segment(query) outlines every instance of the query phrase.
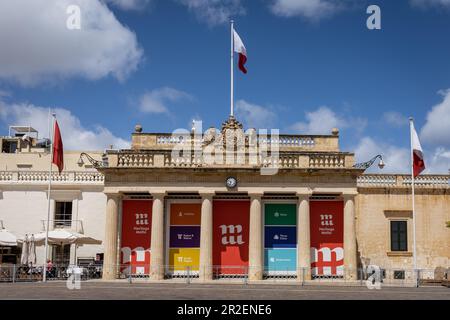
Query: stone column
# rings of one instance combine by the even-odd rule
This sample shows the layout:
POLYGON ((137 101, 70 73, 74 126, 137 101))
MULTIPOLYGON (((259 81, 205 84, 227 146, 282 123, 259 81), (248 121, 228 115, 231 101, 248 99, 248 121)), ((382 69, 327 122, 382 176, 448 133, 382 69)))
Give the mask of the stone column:
POLYGON ((151 240, 151 263, 150 267, 151 271, 151 280, 163 280, 165 271, 164 268, 164 202, 165 192, 152 192, 153 199, 152 212, 151 240))
POLYGON ((261 201, 262 193, 258 193, 256 194, 249 194, 251 198, 250 211, 249 246, 249 272, 248 276, 250 281, 255 280, 262 280, 264 268, 263 267, 263 222, 261 201))
POLYGON ((106 219, 105 230, 104 253, 103 276, 102 274, 103 280, 112 280, 116 279, 117 275, 117 252, 118 230, 118 220, 120 195, 116 194, 107 194, 106 219))
POLYGON ((355 195, 349 194, 344 196, 344 258, 345 278, 348 280, 357 280, 357 247, 356 243, 355 210, 355 202, 354 204, 355 195))
POLYGON ((201 218, 200 250, 200 254, 199 277, 200 281, 209 281, 213 280, 213 197, 214 193, 202 193, 201 218))
POLYGON ((299 199, 298 203, 297 212, 297 239, 298 243, 297 248, 298 261, 297 270, 297 281, 311 280, 311 275, 310 236, 310 209, 309 194, 298 194, 299 199))

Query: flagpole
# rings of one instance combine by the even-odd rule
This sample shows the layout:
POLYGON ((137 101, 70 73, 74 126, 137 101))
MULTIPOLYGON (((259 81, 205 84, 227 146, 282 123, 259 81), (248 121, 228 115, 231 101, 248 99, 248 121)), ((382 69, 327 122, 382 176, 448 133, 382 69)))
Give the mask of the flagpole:
POLYGON ((230 90, 231 88, 230 97, 230 115, 234 117, 234 21, 232 20, 230 21, 231 39, 231 65, 230 69, 231 73, 231 83, 230 90))
POLYGON ((43 274, 43 282, 46 282, 47 263, 48 253, 48 238, 50 221, 51 193, 52 172, 53 158, 54 135, 54 131, 56 115, 54 112, 52 115, 52 132, 50 138, 51 139, 50 148, 51 152, 50 153, 50 163, 48 183, 48 205, 46 226, 45 249, 45 254, 43 274))
MULTIPOLYGON (((417 271, 417 266, 416 243, 416 229, 415 208, 415 188, 414 165, 414 157, 413 152, 414 154, 413 147, 414 149, 413 142, 413 134, 414 126, 413 121, 414 121, 412 117, 409 118, 410 122, 410 128, 411 150, 411 170, 412 192, 412 205, 413 239, 413 263, 414 273, 418 272, 417 271)), ((418 285, 418 278, 416 274, 415 275, 415 282, 416 288, 418 285)))

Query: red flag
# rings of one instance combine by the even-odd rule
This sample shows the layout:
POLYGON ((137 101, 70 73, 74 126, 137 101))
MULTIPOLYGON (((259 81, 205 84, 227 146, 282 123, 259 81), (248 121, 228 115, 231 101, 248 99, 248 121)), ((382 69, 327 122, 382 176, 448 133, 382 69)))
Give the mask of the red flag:
POLYGON ((247 61, 247 52, 244 44, 237 32, 233 30, 234 44, 234 51, 239 54, 239 62, 238 66, 241 71, 245 74, 247 74, 247 70, 245 66, 245 65, 247 61))
POLYGON ((60 174, 63 171, 64 165, 63 144, 61 135, 59 127, 57 121, 55 120, 54 132, 53 147, 53 154, 52 163, 56 165, 58 168, 60 174))
POLYGON ((413 174, 416 178, 421 172, 425 170, 425 164, 423 155, 423 151, 419 140, 418 135, 414 127, 414 125, 411 121, 412 146, 413 170, 413 174))

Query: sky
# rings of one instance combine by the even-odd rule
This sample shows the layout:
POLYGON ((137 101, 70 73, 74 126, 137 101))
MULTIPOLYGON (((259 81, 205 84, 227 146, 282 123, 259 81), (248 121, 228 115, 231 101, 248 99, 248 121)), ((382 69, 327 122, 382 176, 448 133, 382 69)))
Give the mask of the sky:
MULTIPOLYGON (((189 129, 193 120, 203 120, 203 129, 218 127, 229 116, 230 76, 230 44, 229 21, 232 17, 248 52, 248 74, 244 75, 236 69, 235 78, 236 116, 248 128, 278 128, 281 133, 310 134, 330 134, 333 127, 339 128, 341 151, 355 152, 357 160, 363 162, 381 153, 387 163, 383 173, 408 173, 410 160, 409 117, 414 117, 424 151, 428 173, 449 173, 450 166, 450 0, 217 0, 2 0, 0 4, 0 135, 7 135, 9 125, 31 125, 40 131, 40 137, 47 137, 49 108, 57 114, 66 150, 102 150, 112 145, 116 148, 127 148, 135 125, 141 124, 145 132, 172 132, 179 128, 189 129), (381 30, 368 30, 366 23, 370 15, 366 11, 369 5, 379 5, 381 12, 381 30), (67 22, 73 11, 67 11, 72 4, 80 7, 81 29, 67 29, 67 22)), ((380 172, 377 167, 369 172, 380 172)))

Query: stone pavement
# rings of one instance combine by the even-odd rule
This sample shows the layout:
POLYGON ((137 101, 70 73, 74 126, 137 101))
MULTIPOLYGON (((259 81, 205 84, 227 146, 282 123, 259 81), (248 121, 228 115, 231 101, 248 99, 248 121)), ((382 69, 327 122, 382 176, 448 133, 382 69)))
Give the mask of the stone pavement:
POLYGON ((370 290, 365 287, 331 286, 303 286, 276 284, 266 285, 252 284, 248 285, 242 284, 215 284, 157 283, 129 283, 116 281, 118 282, 82 282, 80 290, 68 290, 65 282, 31 283, 0 283, 0 300, 9 299, 63 299, 74 300, 93 299, 110 300, 114 299, 125 300, 167 300, 171 299, 196 300, 251 300, 255 299, 268 300, 307 300, 311 299, 324 300, 330 300, 349 299, 353 300, 366 299, 373 299, 430 300, 450 300, 450 289, 443 287, 399 288, 391 287, 384 287, 380 290, 370 290))

